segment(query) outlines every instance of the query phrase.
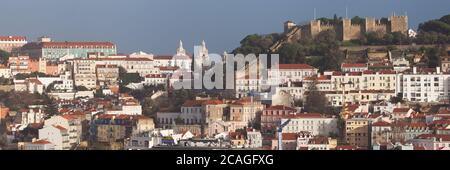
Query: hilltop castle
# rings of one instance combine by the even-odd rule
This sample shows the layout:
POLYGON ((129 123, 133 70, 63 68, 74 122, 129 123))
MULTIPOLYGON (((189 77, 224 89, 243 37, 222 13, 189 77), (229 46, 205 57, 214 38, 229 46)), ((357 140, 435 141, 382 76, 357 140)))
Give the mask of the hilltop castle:
POLYGON ((408 16, 390 16, 386 22, 382 22, 382 20, 371 17, 366 17, 363 23, 361 24, 352 23, 351 19, 346 18, 341 20, 339 24, 335 24, 323 23, 319 20, 313 20, 306 24, 302 25, 296 25, 293 21, 288 21, 284 23, 284 38, 278 42, 273 45, 270 50, 273 51, 279 48, 283 43, 287 42, 291 42, 302 38, 307 37, 313 38, 323 31, 330 30, 334 30, 339 38, 339 39, 343 41, 354 40, 361 38, 365 33, 372 32, 379 32, 383 34, 395 32, 400 32, 406 35, 408 34, 408 16))

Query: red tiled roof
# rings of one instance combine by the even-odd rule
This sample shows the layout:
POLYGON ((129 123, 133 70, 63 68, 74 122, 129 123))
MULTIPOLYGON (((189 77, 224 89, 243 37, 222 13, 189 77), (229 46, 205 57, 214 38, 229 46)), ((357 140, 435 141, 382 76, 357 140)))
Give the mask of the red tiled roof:
POLYGON ((263 110, 289 110, 296 111, 296 109, 282 105, 274 105, 276 106, 271 106, 263 110))
POLYGON ((405 113, 409 111, 411 109, 409 108, 394 108, 393 111, 393 113, 405 113))
POLYGON ((297 140, 298 135, 296 134, 298 133, 282 133, 282 140, 297 140))
POLYGON ((392 70, 381 70, 380 69, 379 74, 396 74, 396 71, 392 70))
POLYGON ((317 69, 307 64, 279 64, 278 67, 278 69, 317 69))
POLYGON ((40 45, 43 48, 115 48, 115 46, 113 43, 109 42, 41 42, 40 45))
POLYGON ((343 68, 360 67, 367 67, 367 64, 363 63, 344 63, 340 66, 343 68))
POLYGON ((54 125, 52 126, 58 129, 63 131, 67 130, 67 129, 59 125, 54 125))
POLYGON ((50 144, 52 143, 46 140, 38 140, 34 142, 31 143, 34 144, 50 144))
POLYGON ((182 106, 185 107, 200 107, 202 105, 204 101, 196 100, 187 100, 187 102, 186 100, 182 106))
POLYGON ((373 123, 372 122, 372 126, 390 126, 391 124, 387 122, 381 121, 373 123))
POLYGON ((144 77, 146 78, 165 78, 168 76, 161 74, 149 74, 144 77))
POLYGON ((171 55, 157 55, 159 56, 154 56, 153 59, 156 60, 170 60, 174 57, 171 55))
POLYGON ((179 69, 179 67, 175 66, 162 66, 158 68, 161 70, 169 70, 174 71, 179 69))
POLYGON ((291 115, 285 115, 281 117, 283 118, 325 118, 325 116, 321 114, 317 113, 299 113, 301 114, 291 115))
POLYGON ((146 58, 132 58, 128 57, 120 58, 114 58, 109 57, 105 58, 95 58, 79 59, 74 59, 77 60, 87 60, 104 61, 153 61, 152 59, 146 58))
POLYGON ((363 74, 360 72, 351 72, 347 73, 349 76, 360 76, 363 74))
POLYGON ((336 146, 335 150, 355 150, 358 148, 356 146, 346 145, 338 145, 340 146, 336 146))
POLYGON ((203 104, 208 105, 215 105, 224 104, 223 101, 219 100, 208 100, 204 102, 203 103, 203 104))
POLYGON ((26 41, 26 37, 22 36, 0 36, 0 41, 26 41))
POLYGON ((331 76, 322 75, 318 77, 315 76, 311 77, 305 77, 304 80, 316 80, 320 81, 331 80, 331 76))
POLYGON ((65 114, 67 115, 64 115, 60 116, 67 120, 72 120, 77 118, 71 115, 65 114))
POLYGON ((449 142, 450 140, 450 135, 434 134, 422 134, 416 137, 419 139, 430 139, 434 137, 435 138, 437 138, 437 140, 443 139, 441 140, 444 141, 449 142))
POLYGON ((315 137, 311 139, 310 139, 308 143, 311 144, 327 144, 329 143, 328 138, 329 137, 321 136, 317 136, 315 137))
POLYGON ((425 147, 421 146, 414 146, 414 150, 425 150, 425 147))

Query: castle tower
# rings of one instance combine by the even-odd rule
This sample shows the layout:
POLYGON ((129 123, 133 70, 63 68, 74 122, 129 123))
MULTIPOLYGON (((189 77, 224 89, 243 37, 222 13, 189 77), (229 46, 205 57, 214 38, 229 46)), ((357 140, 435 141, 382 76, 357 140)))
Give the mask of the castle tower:
POLYGON ((321 31, 321 21, 319 20, 312 20, 310 23, 310 33, 312 38, 313 38, 318 35, 321 31))
POLYGON ((375 28, 376 24, 375 18, 371 17, 366 17, 365 20, 365 29, 364 29, 366 33, 371 32, 377 31, 376 30, 375 28))
POLYGON ((351 40, 350 36, 349 36, 351 33, 352 32, 351 27, 351 19, 345 18, 342 21, 342 40, 345 41, 351 40))
POLYGON ((293 29, 296 25, 294 22, 290 21, 286 21, 284 24, 284 33, 288 33, 291 29, 292 31, 292 27, 293 29))
POLYGON ((408 34, 408 17, 406 16, 396 16, 394 15, 390 17, 390 23, 389 28, 390 26, 389 32, 400 32, 406 35, 408 34))

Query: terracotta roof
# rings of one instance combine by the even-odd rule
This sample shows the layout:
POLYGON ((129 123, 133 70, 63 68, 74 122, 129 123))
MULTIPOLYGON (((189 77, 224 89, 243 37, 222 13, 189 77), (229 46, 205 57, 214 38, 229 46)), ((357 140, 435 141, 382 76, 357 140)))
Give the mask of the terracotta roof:
POLYGON ((372 122, 372 126, 391 126, 391 124, 387 122, 381 121, 373 123, 372 122))
POLYGON ((414 150, 425 150, 425 147, 421 146, 414 146, 414 150))
POLYGON ((22 36, 0 36, 0 41, 26 41, 26 37, 22 36))
POLYGON ((344 63, 340 66, 343 68, 359 67, 365 67, 366 69, 367 65, 368 64, 362 63, 344 63))
POLYGON ((409 108, 394 108, 393 111, 393 113, 405 113, 409 111, 411 109, 409 108))
POLYGON ((54 125, 52 126, 60 130, 64 131, 68 130, 67 129, 59 125, 54 125))
POLYGON ((109 57, 105 58, 95 58, 79 59, 73 59, 76 60, 87 60, 104 61, 153 61, 152 59, 146 58, 133 58, 135 57, 131 58, 129 57, 119 58, 114 58, 109 57))
POLYGON ((357 147, 356 146, 346 145, 338 145, 340 146, 336 146, 335 150, 357 150, 357 147))
POLYGON ((442 135, 434 134, 422 134, 418 136, 415 138, 422 139, 427 139, 436 138, 438 140, 442 139, 442 141, 450 142, 450 135, 444 135, 440 134, 442 135))
POLYGON ((167 70, 174 71, 179 69, 179 67, 175 66, 160 66, 159 69, 162 70, 167 70))
POLYGON ((170 60, 174 57, 171 55, 157 55, 159 56, 154 56, 153 59, 156 60, 170 60))
POLYGON ((146 78, 165 78, 168 76, 161 74, 149 74, 144 77, 146 78))
POLYGON ((187 102, 186 100, 182 106, 185 107, 200 107, 202 105, 204 101, 196 100, 187 100, 187 102))
POLYGON ((315 68, 314 67, 307 64, 279 64, 278 67, 278 69, 317 69, 315 68))
POLYGON ((327 144, 329 143, 328 138, 329 137, 321 136, 317 136, 309 140, 308 144, 327 144))
POLYGON ((274 105, 276 106, 271 106, 263 110, 289 110, 296 111, 296 109, 282 105, 274 105))
POLYGON ((45 48, 115 48, 115 46, 113 43, 109 42, 41 42, 39 45, 40 47, 45 48))
POLYGON ((50 144, 52 143, 46 140, 38 140, 34 142, 31 143, 34 144, 50 144))
POLYGON ((215 105, 224 104, 223 101, 219 100, 208 100, 202 103, 205 105, 215 105))
POLYGON ((298 118, 327 118, 323 115, 318 113, 299 113, 301 114, 291 115, 285 115, 281 117, 284 118, 295 118, 293 119, 298 118))
POLYGON ((304 78, 304 80, 315 80, 322 81, 331 80, 331 76, 326 75, 322 75, 318 77, 317 76, 307 77, 304 78))
POLYGON ((298 135, 296 134, 298 133, 282 133, 282 140, 297 140, 298 135))

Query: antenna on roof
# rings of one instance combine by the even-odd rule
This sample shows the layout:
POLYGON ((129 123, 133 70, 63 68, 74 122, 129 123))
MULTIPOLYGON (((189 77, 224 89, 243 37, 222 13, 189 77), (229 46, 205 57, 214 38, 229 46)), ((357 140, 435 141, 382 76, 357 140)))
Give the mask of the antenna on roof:
POLYGON ((346 6, 346 19, 348 19, 348 6, 346 6))
POLYGON ((316 8, 314 8, 314 20, 316 20, 316 8))

